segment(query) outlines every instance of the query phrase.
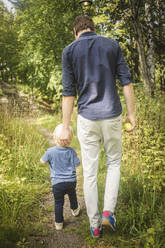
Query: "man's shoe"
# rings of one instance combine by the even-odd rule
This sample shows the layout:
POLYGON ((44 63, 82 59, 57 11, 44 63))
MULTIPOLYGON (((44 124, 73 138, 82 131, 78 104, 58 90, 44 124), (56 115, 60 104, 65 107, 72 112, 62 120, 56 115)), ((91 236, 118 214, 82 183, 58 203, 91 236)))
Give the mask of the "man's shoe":
POLYGON ((96 228, 91 227, 90 230, 91 228, 91 233, 93 238, 100 238, 102 233, 102 227, 96 228))
POLYGON ((71 209, 71 212, 73 216, 77 217, 79 214, 81 209, 80 204, 78 204, 78 208, 74 210, 71 209))
POLYGON ((56 230, 62 230, 63 228, 63 222, 59 223, 55 222, 55 226, 56 230))
POLYGON ((104 226, 110 226, 114 232, 115 230, 116 232, 116 220, 115 216, 108 211, 104 211, 102 216, 102 220, 101 224, 104 226))

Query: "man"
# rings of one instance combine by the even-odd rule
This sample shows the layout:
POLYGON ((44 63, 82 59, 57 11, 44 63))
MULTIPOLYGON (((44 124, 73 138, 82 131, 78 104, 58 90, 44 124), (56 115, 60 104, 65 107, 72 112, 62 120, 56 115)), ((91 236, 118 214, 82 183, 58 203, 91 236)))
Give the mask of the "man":
POLYGON ((86 204, 87 212, 89 219, 92 236, 96 238, 100 237, 101 229, 101 225, 109 225, 114 230, 116 229, 114 212, 116 206, 120 177, 120 166, 122 153, 121 134, 121 114, 122 110, 115 80, 116 76, 120 79, 120 83, 123 88, 125 98, 128 112, 127 120, 131 123, 132 127, 129 131, 131 131, 135 128, 134 105, 134 95, 129 70, 123 57, 120 47, 116 41, 97 35, 95 32, 94 24, 91 18, 87 16, 78 16, 74 22, 73 29, 76 40, 64 49, 62 61, 63 67, 63 100, 62 104, 63 120, 63 128, 60 136, 60 140, 65 146, 69 142, 70 134, 69 126, 71 118, 76 92, 78 92, 78 118, 77 122, 78 136, 81 148, 84 180, 84 195, 86 204), (100 218, 98 207, 97 174, 100 144, 101 140, 103 142, 106 155, 107 173, 104 197, 104 206, 102 218, 100 218))

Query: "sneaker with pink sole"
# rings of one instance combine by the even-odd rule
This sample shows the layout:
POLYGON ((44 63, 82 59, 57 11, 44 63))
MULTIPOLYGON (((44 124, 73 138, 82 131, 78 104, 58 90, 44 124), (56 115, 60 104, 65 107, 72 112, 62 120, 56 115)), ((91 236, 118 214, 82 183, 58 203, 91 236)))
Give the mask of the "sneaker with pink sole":
POLYGON ((107 226, 111 227, 113 231, 116 231, 116 219, 114 215, 115 214, 113 214, 109 211, 104 211, 102 216, 102 220, 101 222, 102 226, 107 226))

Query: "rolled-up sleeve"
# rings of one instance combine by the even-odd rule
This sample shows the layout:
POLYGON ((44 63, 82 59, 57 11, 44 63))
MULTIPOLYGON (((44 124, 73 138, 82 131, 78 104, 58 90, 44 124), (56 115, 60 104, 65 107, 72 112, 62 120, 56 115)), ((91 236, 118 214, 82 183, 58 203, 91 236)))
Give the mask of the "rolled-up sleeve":
POLYGON ((63 92, 63 96, 76 96, 76 89, 74 73, 72 67, 72 65, 71 60, 69 54, 69 50, 67 46, 63 51, 62 56, 62 78, 63 92))
POLYGON ((128 67, 126 62, 122 54, 122 52, 120 47, 118 44, 118 49, 117 64, 117 70, 116 72, 118 77, 120 81, 121 86, 123 86, 132 82, 131 75, 131 74, 128 67))

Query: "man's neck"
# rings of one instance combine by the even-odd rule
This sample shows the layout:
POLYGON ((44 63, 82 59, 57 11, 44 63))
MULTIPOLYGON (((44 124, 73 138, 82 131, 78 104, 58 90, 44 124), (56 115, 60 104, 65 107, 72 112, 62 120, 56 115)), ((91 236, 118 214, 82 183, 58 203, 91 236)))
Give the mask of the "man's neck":
POLYGON ((88 28, 89 29, 84 29, 86 30, 79 31, 77 35, 75 35, 75 36, 76 41, 80 36, 82 34, 86 32, 90 32, 92 30, 88 28))

